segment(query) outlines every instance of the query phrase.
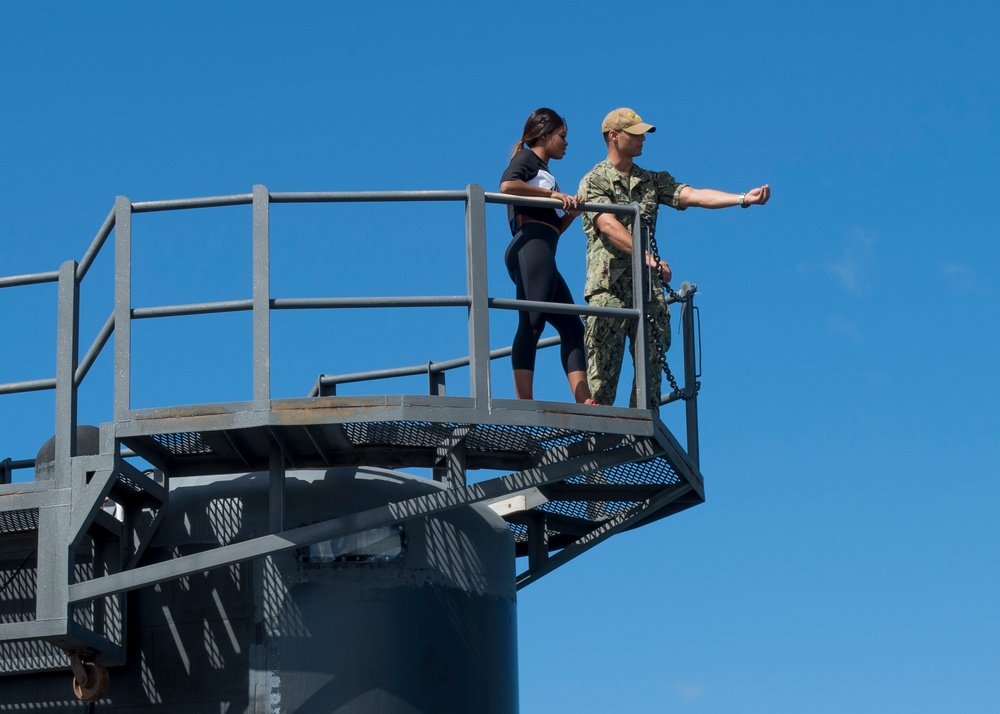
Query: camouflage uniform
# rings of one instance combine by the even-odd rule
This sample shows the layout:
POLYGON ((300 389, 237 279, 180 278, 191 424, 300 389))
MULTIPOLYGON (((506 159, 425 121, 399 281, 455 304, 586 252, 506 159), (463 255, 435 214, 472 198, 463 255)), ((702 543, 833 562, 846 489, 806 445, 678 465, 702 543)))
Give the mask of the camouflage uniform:
MULTIPOLYGON (((608 160, 604 160, 585 175, 580 184, 579 193, 588 203, 623 204, 638 203, 651 239, 655 232, 659 204, 681 210, 679 200, 680 192, 687 184, 677 182, 669 173, 648 171, 634 165, 626 181, 608 160)), ((597 213, 583 213, 583 226, 588 238, 585 298, 591 306, 632 308, 633 276, 631 270, 631 256, 620 251, 594 224, 597 213)), ((636 321, 617 318, 586 316, 585 342, 588 352, 588 381, 594 400, 601 404, 610 405, 614 403, 627 337, 634 364, 634 346, 636 321)), ((654 277, 652 281, 653 294, 648 307, 653 323, 650 332, 650 395, 660 395, 665 355, 670 345, 670 317, 661 282, 654 277)), ((632 215, 615 215, 630 232, 632 215)), ((633 379, 630 406, 636 406, 637 386, 633 379)))

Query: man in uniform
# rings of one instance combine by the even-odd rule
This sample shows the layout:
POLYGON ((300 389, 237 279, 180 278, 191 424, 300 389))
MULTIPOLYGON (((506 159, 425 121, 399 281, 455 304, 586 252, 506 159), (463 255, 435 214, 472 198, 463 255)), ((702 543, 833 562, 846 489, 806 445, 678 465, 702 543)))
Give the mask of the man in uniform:
MULTIPOLYGON (((602 123, 602 131, 609 155, 583 177, 578 193, 586 202, 628 205, 638 203, 650 244, 654 240, 658 208, 661 203, 681 211, 689 207, 719 208, 765 204, 771 195, 767 184, 743 193, 728 193, 712 189, 698 189, 676 181, 669 173, 648 171, 634 164, 635 157, 640 156, 647 133, 655 133, 655 127, 645 122, 631 109, 619 108, 608 114, 602 123)), ((585 298, 591 306, 631 308, 633 291, 632 258, 632 215, 584 212, 583 226, 588 238, 585 298)), ((614 405, 627 338, 634 363, 635 320, 606 317, 586 316, 585 342, 588 352, 588 379, 593 398, 599 404, 614 405)), ((658 408, 666 352, 670 345, 670 317, 662 286, 671 279, 670 265, 648 252, 644 262, 653 269, 652 294, 648 306, 651 322, 649 352, 650 404, 642 407, 658 408)), ((630 406, 636 406, 637 386, 633 380, 630 406)))

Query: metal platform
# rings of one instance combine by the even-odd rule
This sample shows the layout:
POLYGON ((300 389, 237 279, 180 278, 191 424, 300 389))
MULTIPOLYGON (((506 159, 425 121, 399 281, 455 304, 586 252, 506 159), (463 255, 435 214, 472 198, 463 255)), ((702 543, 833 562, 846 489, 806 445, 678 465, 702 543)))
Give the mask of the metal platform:
MULTIPOLYGON (((122 443, 173 477, 269 469, 275 444, 280 450, 288 468, 299 469, 354 465, 435 469, 435 477, 457 488, 465 486, 468 470, 511 470, 522 474, 563 461, 578 460, 580 471, 561 480, 537 484, 544 499, 533 516, 512 510, 504 513, 516 535, 521 556, 562 550, 621 514, 636 510, 631 527, 700 503, 705 498, 699 470, 652 411, 574 405, 562 403, 492 400, 488 414, 479 413, 467 398, 409 396, 371 400, 343 397, 323 397, 300 400, 274 400, 268 413, 250 413, 248 404, 219 405, 195 410, 181 408, 135 413, 133 422, 116 426, 122 443), (544 545, 532 543, 533 521, 544 514, 544 545), (244 415, 237 426, 227 424, 236 415, 244 415), (657 508, 643 507, 644 502, 656 498, 657 508), (164 432, 166 424, 179 431, 164 432)), ((534 578, 531 570, 523 575, 524 584, 534 578)))
MULTIPOLYGON (((701 503, 705 492, 698 464, 693 289, 682 293, 684 384, 661 408, 685 408, 687 432, 684 447, 663 424, 657 406, 644 389, 644 359, 637 366, 645 410, 491 398, 488 310, 543 306, 556 311, 621 315, 645 322, 642 281, 636 281, 636 310, 617 310, 492 299, 485 293, 485 204, 547 202, 485 193, 476 185, 463 191, 368 194, 271 194, 261 185, 248 195, 137 204, 121 197, 80 264, 69 261, 57 272, 0 279, 0 287, 59 282, 57 376, 46 381, 0 384, 0 394, 52 389, 57 397, 51 474, 34 481, 11 483, 11 469, 33 465, 29 460, 2 462, 0 485, 0 581, 8 581, 0 596, 0 672, 35 671, 66 665, 65 652, 110 666, 124 662, 127 591, 473 503, 488 503, 507 520, 528 566, 517 576, 521 588, 609 537, 701 503), (359 298, 275 299, 269 295, 269 203, 452 200, 466 204, 467 295, 432 298, 364 298, 364 306, 420 303, 465 308, 469 324, 469 396, 445 395, 442 365, 427 364, 429 395, 326 396, 323 387, 307 398, 273 399, 270 393, 270 313, 277 309, 350 308, 359 298), (253 205, 253 298, 246 301, 136 309, 131 302, 131 221, 132 213, 241 204, 253 205), (252 401, 133 409, 129 395, 131 373, 130 336, 133 319, 224 311, 252 310, 254 354, 252 401), (168 508, 170 482, 192 476, 265 471, 270 476, 269 535, 154 564, 143 564, 142 555, 168 508), (362 466, 428 470, 447 490, 325 521, 289 528, 283 520, 284 480, 288 470, 362 466), (77 446, 77 389, 113 333, 115 361, 114 416, 100 426, 98 446, 83 454, 77 446), (82 359, 78 342, 80 282, 113 230, 115 237, 115 310, 82 359), (134 466, 141 459, 153 468, 134 466)), ((589 210, 637 211, 637 207, 589 206, 589 210)), ((640 329, 636 352, 644 355, 648 336, 640 329)), ((636 219, 635 249, 641 254, 640 220, 636 219)))

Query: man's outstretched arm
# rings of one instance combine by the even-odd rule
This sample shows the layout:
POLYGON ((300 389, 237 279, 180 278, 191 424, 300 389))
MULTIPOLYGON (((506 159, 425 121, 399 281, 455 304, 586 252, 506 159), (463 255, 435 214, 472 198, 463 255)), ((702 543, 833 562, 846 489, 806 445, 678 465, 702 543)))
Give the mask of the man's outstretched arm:
POLYGON ((697 207, 711 209, 725 208, 736 206, 764 205, 770 197, 770 189, 768 184, 752 189, 744 194, 725 192, 713 189, 701 189, 685 186, 681 191, 679 197, 679 208, 697 207))

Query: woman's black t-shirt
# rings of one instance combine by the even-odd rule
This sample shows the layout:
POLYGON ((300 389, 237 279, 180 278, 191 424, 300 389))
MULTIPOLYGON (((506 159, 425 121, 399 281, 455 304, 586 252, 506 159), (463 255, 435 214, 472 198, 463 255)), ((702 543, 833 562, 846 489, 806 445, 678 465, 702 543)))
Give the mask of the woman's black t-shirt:
MULTIPOLYGON (((501 179, 501 183, 510 180, 521 180, 531 185, 554 191, 559 190, 555 177, 549 172, 546 164, 532 151, 528 149, 521 149, 511 160, 501 179)), ((517 233, 517 216, 523 216, 552 225, 558 231, 561 225, 560 212, 552 208, 508 206, 508 214, 512 233, 517 233)))

